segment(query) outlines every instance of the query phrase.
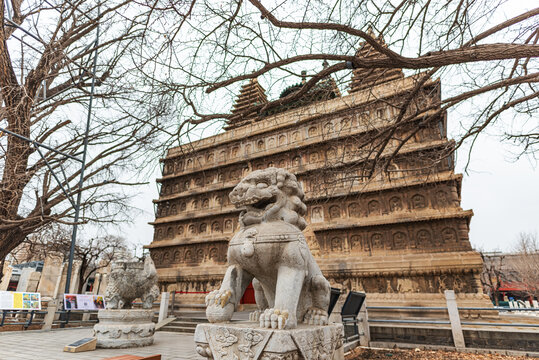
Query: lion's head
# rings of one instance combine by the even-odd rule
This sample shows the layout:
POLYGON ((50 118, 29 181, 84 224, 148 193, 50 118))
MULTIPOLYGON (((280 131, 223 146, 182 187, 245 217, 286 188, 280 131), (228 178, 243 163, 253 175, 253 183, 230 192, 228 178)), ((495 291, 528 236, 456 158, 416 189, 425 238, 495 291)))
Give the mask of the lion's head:
POLYGON ((306 226, 306 222, 302 217, 306 212, 306 206, 303 202, 304 194, 300 184, 297 180, 295 176, 284 169, 270 167, 270 168, 255 171, 246 176, 233 190, 229 195, 231 202, 238 208, 245 207, 245 211, 240 216, 240 221, 243 227, 263 222, 277 221, 281 220, 297 226, 302 231, 306 226))

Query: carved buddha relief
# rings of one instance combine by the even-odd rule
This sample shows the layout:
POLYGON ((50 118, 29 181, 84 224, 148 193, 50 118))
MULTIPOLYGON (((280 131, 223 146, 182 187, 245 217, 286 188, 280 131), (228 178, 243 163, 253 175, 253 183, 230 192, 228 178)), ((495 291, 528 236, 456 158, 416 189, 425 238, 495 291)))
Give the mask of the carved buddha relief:
POLYGON ((167 238, 173 238, 174 232, 172 227, 168 227, 167 230, 167 235, 166 233, 167 238))
POLYGON ((334 205, 330 207, 329 210, 330 219, 339 218, 341 217, 341 210, 339 206, 338 205, 334 205))
POLYGON ((349 217, 360 217, 361 215, 360 211, 360 207, 358 203, 354 202, 348 205, 348 211, 349 217))
POLYGON ((318 152, 315 151, 310 154, 310 163, 313 164, 317 163, 319 160, 319 156, 318 152))
POLYGON ((328 160, 335 159, 337 156, 337 150, 333 147, 332 147, 326 151, 326 159, 328 160))
POLYGON ((452 228, 444 228, 442 231, 442 237, 444 242, 447 243, 456 243, 458 240, 456 231, 452 228))
POLYGON ((389 205, 391 212, 403 211, 402 202, 400 198, 400 197, 394 196, 389 201, 389 205))
POLYGON ((319 206, 315 207, 313 207, 311 211, 311 222, 314 223, 323 222, 324 220, 323 211, 321 207, 319 206))
POLYGON ((309 137, 313 137, 317 135, 318 134, 318 130, 316 126, 311 126, 308 130, 308 135, 309 137))
POLYGON ((352 250, 359 251, 362 249, 361 238, 361 236, 357 235, 353 235, 350 239, 350 245, 352 250))
POLYGON ((385 248, 384 246, 384 242, 383 235, 380 233, 373 233, 371 237, 372 246, 373 250, 380 250, 385 248))
POLYGON ((381 210, 380 203, 376 200, 371 200, 368 204, 368 215, 371 216, 379 215, 381 214, 381 210))
POLYGON ((198 263, 202 263, 204 259, 204 253, 203 249, 198 249, 196 253, 196 259, 198 263))
POLYGON ((396 232, 393 236, 393 241, 394 249, 403 249, 407 248, 407 236, 405 232, 399 231, 400 232, 396 232))
POLYGON ((206 223, 201 223, 199 227, 199 233, 201 234, 205 234, 207 230, 207 226, 206 223))
POLYGON ((280 135, 279 138, 279 146, 283 146, 286 145, 286 135, 280 135))
POLYGON ((177 234, 181 236, 184 234, 184 227, 181 225, 180 224, 177 228, 177 234))
POLYGON ((342 243, 341 238, 337 237, 335 237, 331 239, 331 251, 334 252, 342 252, 342 243))
POLYGON ((293 142, 295 142, 299 141, 299 133, 298 131, 294 131, 291 135, 291 138, 293 142))
POLYGON ((428 230, 424 229, 417 231, 417 238, 418 244, 421 248, 423 246, 427 247, 431 247, 432 245, 432 238, 431 234, 428 230))
POLYGON ((297 167, 299 167, 301 164, 301 157, 299 156, 295 156, 292 160, 292 166, 297 167))
POLYGON ((443 208, 450 205, 449 204, 448 197, 446 192, 442 190, 441 190, 436 193, 436 201, 438 205, 438 207, 443 208))
POLYGON ((412 208, 414 209, 418 209, 425 208, 426 206, 426 200, 424 196, 419 194, 417 194, 412 197, 412 208))
POLYGON ((196 234, 196 229, 194 224, 192 224, 188 226, 188 230, 189 234, 196 234))
POLYGON ((225 232, 232 232, 233 228, 232 220, 228 219, 227 219, 224 226, 225 232))
POLYGON ((268 148, 270 148, 270 149, 275 147, 275 139, 272 137, 268 139, 268 148))
POLYGON ((328 123, 324 124, 324 134, 329 134, 334 132, 334 126, 332 122, 326 122, 328 123))
POLYGON ((209 259, 214 261, 218 261, 218 249, 215 247, 211 247, 209 253, 209 259))
POLYGON ((215 233, 213 234, 220 232, 220 223, 217 221, 216 221, 212 223, 212 233, 215 233))
POLYGON ((265 143, 263 139, 261 139, 257 141, 257 149, 258 151, 262 151, 265 150, 265 143))
POLYGON ((238 156, 239 154, 239 148, 240 147, 236 146, 232 148, 232 157, 234 157, 234 158, 238 156))
POLYGON ((227 151, 224 150, 220 151, 218 157, 219 155, 218 160, 220 162, 224 162, 226 159, 226 152, 227 151))

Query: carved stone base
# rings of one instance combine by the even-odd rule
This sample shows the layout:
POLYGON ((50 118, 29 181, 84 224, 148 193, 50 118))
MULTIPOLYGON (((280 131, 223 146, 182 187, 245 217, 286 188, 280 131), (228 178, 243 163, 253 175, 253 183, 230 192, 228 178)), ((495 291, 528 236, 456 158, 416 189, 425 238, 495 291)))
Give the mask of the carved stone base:
POLYGON ((154 315, 152 310, 130 309, 105 309, 98 312, 99 323, 94 326, 94 335, 97 339, 97 347, 104 348, 126 348, 146 346, 153 344, 154 338, 155 325, 152 321, 154 315))
POLYGON ((342 324, 332 324, 324 326, 306 325, 300 324, 297 329, 287 330, 278 330, 258 328, 257 324, 253 322, 243 322, 234 324, 199 324, 196 329, 194 338, 197 353, 204 357, 217 360, 232 360, 236 359, 263 360, 344 360, 344 355, 342 338, 343 330, 342 324))

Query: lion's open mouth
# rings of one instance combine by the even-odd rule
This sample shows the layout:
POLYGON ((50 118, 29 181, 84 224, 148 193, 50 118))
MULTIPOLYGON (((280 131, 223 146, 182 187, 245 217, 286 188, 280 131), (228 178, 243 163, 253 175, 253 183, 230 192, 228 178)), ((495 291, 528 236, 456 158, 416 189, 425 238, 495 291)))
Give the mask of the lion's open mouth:
POLYGON ((271 197, 264 197, 260 198, 256 197, 252 197, 248 199, 244 199, 240 201, 235 202, 235 204, 238 208, 244 206, 248 212, 262 212, 266 210, 270 207, 277 201, 276 196, 271 197))

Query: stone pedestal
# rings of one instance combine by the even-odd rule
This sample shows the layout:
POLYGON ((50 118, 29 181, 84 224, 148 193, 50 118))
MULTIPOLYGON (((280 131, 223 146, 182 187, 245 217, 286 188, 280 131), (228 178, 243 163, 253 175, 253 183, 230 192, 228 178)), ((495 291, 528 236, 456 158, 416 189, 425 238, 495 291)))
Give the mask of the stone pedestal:
POLYGON ((97 339, 97 347, 104 348, 126 348, 146 346, 153 344, 154 338, 155 325, 152 321, 153 317, 153 310, 133 309, 103 309, 98 312, 99 323, 94 326, 94 335, 97 339))
POLYGON ((199 324, 196 329, 194 338, 197 353, 208 358, 218 360, 240 359, 261 360, 344 360, 344 355, 342 338, 343 330, 342 324, 332 324, 324 326, 306 325, 300 324, 296 329, 288 330, 267 329, 259 328, 255 322, 243 322, 235 324, 199 324))

